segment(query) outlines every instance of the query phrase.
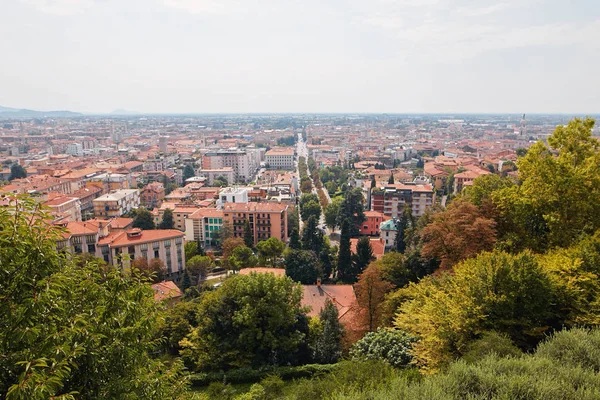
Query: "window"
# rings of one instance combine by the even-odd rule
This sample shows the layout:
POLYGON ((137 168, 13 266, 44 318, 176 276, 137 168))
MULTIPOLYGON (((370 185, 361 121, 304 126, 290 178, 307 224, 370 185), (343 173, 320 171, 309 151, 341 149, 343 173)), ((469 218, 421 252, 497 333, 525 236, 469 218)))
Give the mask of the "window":
POLYGON ((155 249, 154 252, 154 258, 159 258, 159 250, 155 249))
POLYGON ((363 229, 368 229, 368 227, 369 226, 365 225, 364 224, 363 229))
POLYGON ((88 253, 95 254, 96 250, 96 248, 95 244, 88 244, 88 253))

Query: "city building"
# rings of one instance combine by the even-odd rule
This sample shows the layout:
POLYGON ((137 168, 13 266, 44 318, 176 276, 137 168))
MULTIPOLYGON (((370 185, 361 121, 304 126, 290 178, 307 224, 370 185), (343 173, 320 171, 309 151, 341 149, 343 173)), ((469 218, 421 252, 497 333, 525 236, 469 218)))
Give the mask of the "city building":
POLYGON ((224 220, 232 225, 234 237, 244 237, 244 231, 245 221, 249 221, 254 239, 254 244, 267 239, 271 237, 275 237, 282 241, 287 242, 288 238, 287 231, 287 216, 289 205, 278 203, 263 202, 261 203, 226 203, 223 208, 224 216, 224 220))
POLYGON ((261 153, 260 152, 254 151, 248 152, 244 150, 236 149, 230 149, 228 150, 220 150, 208 152, 203 156, 203 168, 200 172, 200 176, 203 170, 209 170, 220 169, 227 167, 232 168, 234 173, 234 180, 228 182, 249 182, 253 177, 260 166, 259 156, 256 155, 261 153))
POLYGON ((359 231, 360 235, 376 236, 379 235, 380 224, 390 218, 386 216, 381 212, 368 210, 364 212, 366 219, 361 225, 359 231))
POLYGON ((282 148, 273 148, 266 152, 266 164, 269 169, 282 170, 295 170, 294 158, 295 160, 295 153, 294 148, 288 147, 282 148))
POLYGON ((185 220, 185 237, 187 241, 193 241, 202 243, 205 248, 216 244, 215 241, 216 236, 215 233, 221 229, 223 224, 224 216, 224 211, 213 208, 199 208, 185 220))
POLYGON ((136 189, 123 189, 99 197, 93 200, 94 208, 94 214, 96 218, 110 218, 119 217, 131 211, 131 210, 140 206, 140 192, 136 189))
POLYGON ((154 182, 145 186, 141 191, 140 195, 140 199, 141 205, 150 209, 160 206, 165 197, 165 190, 164 185, 160 182, 154 182))
POLYGON ((81 157, 85 154, 84 153, 83 145, 79 143, 72 143, 67 145, 66 154, 67 154, 74 156, 81 157))
POLYGON ((205 178, 209 185, 212 185, 216 179, 225 178, 228 184, 232 184, 236 182, 236 175, 232 167, 225 167, 224 168, 210 169, 202 169, 198 171, 198 175, 205 178))
POLYGON ((371 198, 373 210, 383 213, 386 217, 399 218, 406 207, 410 207, 412 212, 413 216, 417 217, 423 215, 427 209, 433 206, 435 202, 435 194, 432 185, 416 184, 405 184, 387 184, 381 188, 373 188, 371 198))
POLYGON ((129 268, 133 259, 144 258, 149 262, 156 258, 161 259, 165 264, 167 272, 167 279, 180 282, 182 278, 185 265, 184 238, 185 234, 175 229, 164 230, 142 230, 136 228, 128 230, 112 232, 105 237, 99 239, 97 254, 107 263, 125 268, 129 268))
POLYGON ((222 189, 219 193, 219 199, 222 204, 227 203, 248 203, 249 199, 249 188, 236 188, 228 187, 222 189))
POLYGON ((393 248, 395 243, 397 231, 397 224, 396 220, 391 219, 383 222, 380 226, 380 239, 384 242, 386 250, 393 248))

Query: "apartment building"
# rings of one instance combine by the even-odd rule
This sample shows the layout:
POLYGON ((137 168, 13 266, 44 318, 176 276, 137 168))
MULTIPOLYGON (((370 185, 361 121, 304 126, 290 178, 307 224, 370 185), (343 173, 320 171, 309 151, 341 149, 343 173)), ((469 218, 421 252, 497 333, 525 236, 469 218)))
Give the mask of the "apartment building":
POLYGON ((219 200, 223 203, 248 203, 249 199, 249 188, 236 188, 228 187, 222 189, 219 193, 219 200))
POLYGON ((110 218, 119 217, 140 206, 140 192, 136 189, 123 189, 99 197, 93 200, 94 208, 94 213, 97 218, 110 218))
POLYGON ((274 148, 266 152, 266 164, 269 169, 282 170, 295 170, 294 158, 295 160, 295 153, 294 148, 285 147, 283 148, 274 148))
POLYGON ((224 214, 223 210, 219 210, 214 208, 201 208, 197 210, 185 220, 185 237, 187 241, 201 242, 206 247, 210 246, 215 244, 215 232, 220 230, 223 224, 224 214))
POLYGON ((249 203, 245 204, 239 203, 226 203, 223 208, 224 216, 224 220, 230 223, 233 228, 233 233, 235 237, 244 237, 244 229, 245 221, 249 221, 253 235, 255 244, 271 237, 275 237, 285 242, 288 240, 287 229, 287 216, 289 205, 278 203, 261 202, 263 203, 249 203))
POLYGON ((260 162, 256 154, 261 154, 254 151, 249 153, 248 151, 233 148, 235 149, 211 151, 205 154, 203 158, 203 168, 200 173, 205 170, 218 169, 229 167, 233 169, 234 175, 234 182, 248 182, 254 175, 260 166, 260 162))
POLYGON ((56 217, 61 218, 67 218, 71 221, 82 221, 81 204, 79 199, 75 197, 65 196, 59 196, 45 202, 44 205, 49 207, 51 209, 51 213, 56 217))
POLYGON ((474 168, 458 173, 454 175, 454 182, 453 191, 455 195, 461 192, 465 186, 469 186, 472 185, 473 181, 479 177, 483 175, 490 174, 490 171, 484 170, 480 168, 474 168))
POLYGON ((207 169, 202 169, 198 171, 198 176, 206 178, 209 185, 212 185, 216 179, 224 177, 230 185, 236 182, 236 173, 232 167, 223 167, 225 168, 207 169))
POLYGON ((435 199, 435 194, 432 186, 423 184, 406 184, 387 184, 381 188, 373 188, 372 193, 371 202, 373 211, 382 212, 385 216, 393 218, 399 218, 406 207, 410 207, 414 217, 422 216, 428 208, 433 206, 435 199))
POLYGON ((172 280, 180 283, 183 276, 185 265, 184 238, 185 234, 180 231, 172 229, 168 230, 142 230, 136 228, 124 231, 112 232, 105 237, 99 239, 96 254, 110 264, 115 265, 119 265, 125 268, 129 268, 131 261, 137 258, 145 258, 149 262, 155 258, 161 259, 165 264, 167 271, 167 280, 172 280))
POLYGON ((140 195, 140 199, 141 205, 151 209, 160 206, 160 205, 165 197, 165 188, 161 182, 154 182, 145 186, 141 191, 140 195))
POLYGON ((380 229, 380 225, 385 221, 390 218, 386 216, 381 212, 368 210, 364 212, 366 219, 361 225, 359 229, 360 235, 375 236, 379 235, 380 229))

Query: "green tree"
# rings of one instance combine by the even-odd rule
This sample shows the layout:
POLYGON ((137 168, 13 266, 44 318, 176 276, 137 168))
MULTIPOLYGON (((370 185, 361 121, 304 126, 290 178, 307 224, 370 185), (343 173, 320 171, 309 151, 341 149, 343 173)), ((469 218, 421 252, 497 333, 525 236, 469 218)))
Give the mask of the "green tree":
POLYGON ((312 357, 314 362, 325 364, 337 363, 341 359, 342 353, 342 341, 344 334, 344 329, 339 320, 339 314, 337 309, 331 300, 327 299, 325 305, 319 314, 319 327, 310 333, 316 336, 312 341, 312 357))
POLYGON ((247 275, 238 275, 224 281, 222 286, 216 290, 205 294, 199 304, 197 316, 198 326, 182 343, 184 349, 181 353, 189 365, 202 370, 248 366, 279 365, 294 361, 293 356, 304 339, 304 334, 297 329, 297 316, 302 314, 301 306, 302 290, 288 277, 279 278, 272 274, 253 274, 247 275))
POLYGON ((147 281, 139 274, 126 274, 119 269, 91 259, 80 264, 56 249, 56 242, 63 240, 63 231, 45 222, 50 219, 33 199, 19 196, 13 206, 0 208, 0 332, 0 397, 14 399, 80 398, 85 399, 112 398, 180 398, 185 389, 185 380, 180 373, 179 363, 166 365, 149 356, 156 351, 160 305, 154 301, 154 293, 147 281))
POLYGON ((213 231, 212 238, 212 244, 217 246, 220 248, 226 240, 233 237, 233 228, 231 224, 228 220, 224 220, 222 225, 217 231, 213 231))
POLYGON ((292 249, 297 250, 301 250, 302 246, 300 241, 300 237, 297 230, 295 228, 291 233, 290 237, 289 248, 292 249))
POLYGON ((555 131, 548 139, 548 146, 540 141, 530 147, 526 155, 518 159, 519 178, 521 185, 504 189, 493 194, 494 201, 501 211, 504 218, 510 221, 514 229, 514 242, 520 242, 538 251, 554 247, 568 247, 583 233, 592 234, 600 228, 600 142, 591 135, 595 122, 591 117, 584 120, 575 118, 565 126, 558 126, 555 131))
POLYGON ((383 274, 382 269, 377 263, 373 263, 359 275, 358 281, 355 285, 355 291, 358 305, 361 311, 361 315, 359 319, 362 324, 370 333, 380 326, 382 313, 382 304, 387 293, 393 289, 393 285, 383 279, 383 274))
POLYGON ((323 248, 324 244, 324 239, 323 232, 317 228, 317 219, 312 215, 308 220, 303 229, 301 241, 303 250, 310 250, 319 255, 323 248))
POLYGON ((161 223, 158 225, 158 229, 173 229, 174 227, 174 223, 173 212, 170 208, 166 208, 163 213, 161 223))
POLYGON ((298 208, 295 206, 290 206, 289 210, 288 208, 287 219, 288 230, 288 234, 290 237, 292 233, 295 229, 298 233, 300 229, 299 224, 299 217, 298 208))
POLYGON ((313 217, 319 220, 321 213, 321 207, 318 201, 310 201, 302 205, 301 204, 300 214, 303 221, 306 221, 312 217, 313 217))
POLYGON ((352 280, 355 281, 358 277, 367 267, 375 259, 369 237, 363 236, 358 240, 356 248, 356 253, 352 255, 352 264, 353 268, 352 275, 352 280))
POLYGON ((183 170, 183 181, 185 182, 186 180, 195 176, 195 172, 193 167, 189 164, 185 166, 183 170))
POLYGON ((13 163, 10 168, 11 172, 9 176, 9 181, 11 181, 15 179, 20 179, 25 178, 27 177, 27 173, 25 169, 19 164, 17 163, 13 163))
POLYGON ((343 202, 340 206, 340 210, 338 216, 338 223, 341 227, 342 222, 347 219, 350 221, 350 233, 351 237, 358 236, 359 232, 360 226, 366 219, 364 214, 363 201, 364 200, 361 188, 356 188, 351 190, 347 190, 345 193, 343 202))
POLYGON ((140 208, 136 210, 133 223, 133 228, 138 228, 144 230, 151 230, 155 229, 155 225, 153 217, 149 210, 144 209, 140 208))
POLYGON ((394 178, 393 173, 391 173, 389 178, 388 180, 388 184, 394 184, 394 178))
POLYGON ((340 197, 336 197, 332 199, 332 202, 327 205, 324 210, 324 216, 326 225, 333 231, 338 227, 338 217, 343 199, 340 197))
POLYGON ((267 263, 271 265, 269 266, 276 267, 278 259, 282 254, 285 248, 285 243, 275 237, 271 237, 264 241, 260 241, 256 246, 259 256, 261 263, 267 263))
POLYGON ((195 256, 199 254, 198 251, 198 246, 197 242, 189 242, 185 243, 184 248, 185 259, 188 260, 195 256))
POLYGON ((253 248, 254 246, 254 235, 253 230, 249 222, 249 220, 245 220, 244 225, 244 237, 243 237, 245 245, 249 248, 253 248))
POLYGON ((258 264, 258 260, 249 247, 243 246, 239 246, 234 249, 231 255, 228 260, 228 264, 230 268, 235 271, 238 271, 243 268, 250 268, 254 267, 258 264))
POLYGON ((319 261, 314 252, 305 250, 291 250, 286 254, 285 261, 285 265, 286 275, 295 281, 304 284, 315 284, 318 278, 322 274, 319 261))
POLYGON ((338 253, 337 266, 337 278, 344 282, 352 282, 353 271, 351 247, 350 246, 350 220, 344 220, 341 226, 340 245, 338 253))
POLYGON ((197 255, 186 260, 186 271, 189 276, 191 286, 197 287, 205 281, 207 275, 215 266, 214 261, 210 257, 206 256, 197 255))
POLYGON ((407 231, 413 227, 414 222, 412 216, 411 207, 405 207, 403 212, 400 218, 396 223, 397 231, 394 243, 394 249, 400 253, 404 253, 407 247, 406 239, 407 231))
POLYGON ((412 353, 412 349, 413 345, 418 339, 400 330, 380 328, 377 331, 368 333, 360 340, 354 344, 350 350, 350 356, 355 360, 381 360, 396 368, 406 368, 410 366, 413 358, 412 353))

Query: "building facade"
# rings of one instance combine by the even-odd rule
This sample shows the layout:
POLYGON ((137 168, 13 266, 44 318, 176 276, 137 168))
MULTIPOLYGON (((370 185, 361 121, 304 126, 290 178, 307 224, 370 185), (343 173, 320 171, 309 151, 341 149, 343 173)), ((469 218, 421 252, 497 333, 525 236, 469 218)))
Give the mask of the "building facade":
POLYGON ((232 225, 234 237, 244 238, 244 230, 245 222, 248 221, 253 232, 254 244, 267 239, 274 237, 284 242, 288 241, 287 228, 287 216, 289 206, 285 204, 264 202, 262 203, 249 203, 245 204, 237 203, 228 203, 223 206, 224 220, 232 225))
POLYGON ((119 217, 131 211, 131 210, 140 206, 140 192, 136 189, 123 189, 99 197, 93 200, 95 217, 100 218, 108 218, 119 217))
POLYGON ((413 216, 417 217, 423 215, 427 209, 433 206, 435 202, 435 194, 432 185, 412 184, 387 184, 382 188, 376 188, 372 189, 371 202, 373 210, 383 213, 386 217, 399 218, 407 206, 411 209, 413 216))

